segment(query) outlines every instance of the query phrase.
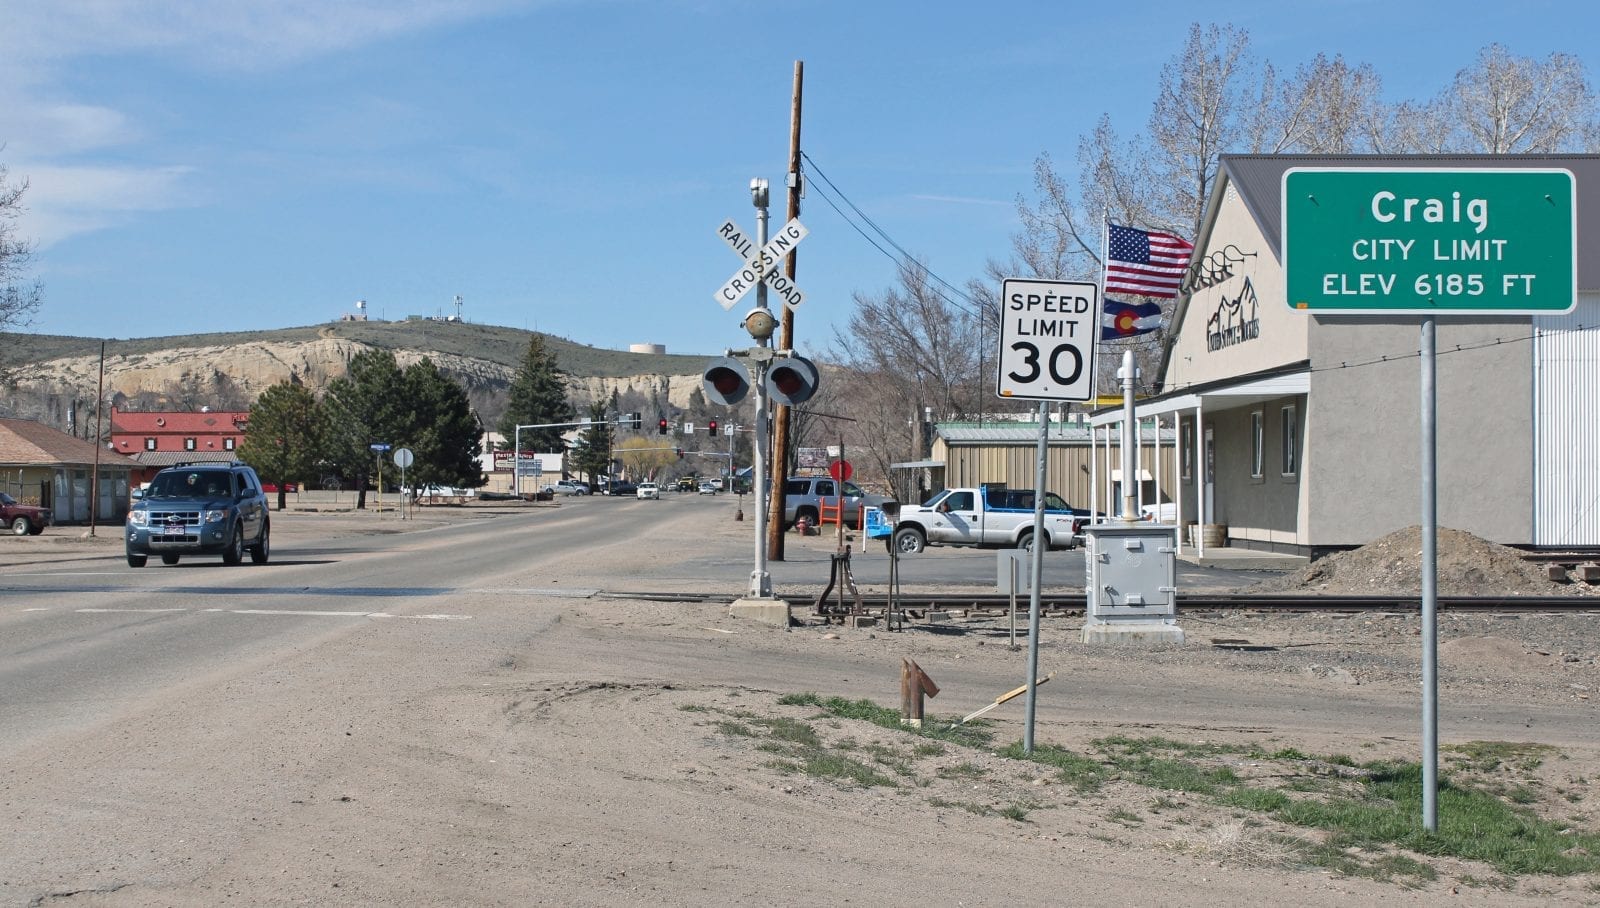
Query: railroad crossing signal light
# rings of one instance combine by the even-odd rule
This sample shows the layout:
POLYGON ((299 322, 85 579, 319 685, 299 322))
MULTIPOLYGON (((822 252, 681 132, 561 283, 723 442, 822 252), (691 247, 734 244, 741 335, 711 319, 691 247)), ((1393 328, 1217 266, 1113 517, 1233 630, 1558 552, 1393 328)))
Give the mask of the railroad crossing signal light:
POLYGON ((628 420, 633 430, 637 431, 642 428, 642 413, 635 411, 628 415, 628 420))
POLYGON ((658 434, 664 435, 668 433, 669 423, 665 417, 661 417, 658 422, 658 434))
POLYGON ((703 389, 707 399, 716 404, 725 405, 735 405, 746 396, 750 387, 749 375, 743 364, 730 357, 720 357, 711 361, 703 372, 703 389))
POLYGON ((708 423, 708 430, 709 434, 714 435, 718 432, 718 421, 712 418, 708 423))
POLYGON ((684 455, 684 450, 681 448, 677 448, 675 451, 677 459, 682 460, 684 455))
POLYGON ((811 361, 800 355, 775 359, 766 370, 765 385, 770 396, 777 404, 793 406, 803 403, 815 394, 819 381, 818 371, 811 361))

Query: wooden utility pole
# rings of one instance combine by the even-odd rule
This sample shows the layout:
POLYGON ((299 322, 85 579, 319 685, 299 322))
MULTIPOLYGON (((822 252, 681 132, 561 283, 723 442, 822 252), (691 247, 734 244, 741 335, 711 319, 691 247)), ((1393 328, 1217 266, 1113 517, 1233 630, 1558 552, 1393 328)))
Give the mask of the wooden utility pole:
MULTIPOLYGON (((772 456, 769 466, 771 477, 767 544, 769 561, 782 561, 784 557, 785 490, 789 460, 791 407, 778 404, 775 408, 772 456)), ((803 61, 796 60, 794 66, 791 124, 791 139, 788 175, 788 198, 787 219, 792 221, 800 215, 801 179, 801 148, 800 144, 803 72, 803 61)), ((781 321, 780 348, 794 350, 794 310, 786 305, 782 307, 781 321)), ((791 250, 786 258, 786 274, 792 284, 796 275, 797 250, 791 250)))

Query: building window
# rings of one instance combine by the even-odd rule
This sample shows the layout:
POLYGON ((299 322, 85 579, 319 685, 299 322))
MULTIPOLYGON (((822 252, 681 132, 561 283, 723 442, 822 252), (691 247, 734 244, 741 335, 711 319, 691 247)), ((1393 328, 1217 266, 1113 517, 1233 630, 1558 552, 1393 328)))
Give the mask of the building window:
POLYGON ((1291 405, 1282 408, 1282 475, 1289 477, 1297 476, 1298 464, 1297 436, 1298 432, 1296 407, 1291 405))
POLYGON ((224 439, 224 449, 230 451, 234 450, 235 444, 235 438, 229 437, 224 439))
POLYGON ((144 450, 149 451, 153 451, 157 450, 157 439, 153 437, 148 437, 144 439, 144 450))
POLYGON ((1251 413, 1251 477, 1260 479, 1263 475, 1264 453, 1264 415, 1263 411, 1258 410, 1251 413))
POLYGON ((184 449, 187 451, 194 451, 196 448, 196 438, 186 438, 184 441, 184 449))

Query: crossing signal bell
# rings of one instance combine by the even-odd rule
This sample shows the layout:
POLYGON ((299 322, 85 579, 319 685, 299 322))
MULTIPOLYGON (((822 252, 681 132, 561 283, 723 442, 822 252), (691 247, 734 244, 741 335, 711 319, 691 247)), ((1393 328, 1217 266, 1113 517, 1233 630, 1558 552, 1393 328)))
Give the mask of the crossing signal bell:
POLYGON ((814 363, 804 357, 797 355, 775 359, 768 367, 765 376, 765 385, 769 395, 776 403, 788 406, 804 403, 814 395, 818 386, 819 375, 814 363))
POLYGON ((749 376, 745 366, 732 357, 721 357, 710 361, 703 374, 703 390, 708 400, 719 405, 731 406, 743 400, 750 388, 749 376))
POLYGON ((669 424, 667 419, 663 417, 658 420, 658 434, 664 435, 668 433, 669 424))

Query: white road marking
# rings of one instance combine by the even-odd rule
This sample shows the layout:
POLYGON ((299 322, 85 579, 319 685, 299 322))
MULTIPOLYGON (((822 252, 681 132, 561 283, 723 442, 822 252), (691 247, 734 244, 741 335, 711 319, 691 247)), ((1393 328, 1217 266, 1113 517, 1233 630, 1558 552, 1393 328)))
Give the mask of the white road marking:
MULTIPOLYGON (((243 615, 270 615, 324 617, 391 618, 408 618, 426 620, 469 620, 474 616, 462 614, 395 615, 390 613, 358 611, 333 611, 250 609, 231 610, 211 608, 198 610, 207 613, 223 613, 243 615)), ((167 613, 197 611, 187 608, 172 607, 168 608, 82 608, 73 610, 78 613, 103 614, 130 613, 167 613)), ((20 611, 49 611, 45 608, 27 608, 20 611)))

